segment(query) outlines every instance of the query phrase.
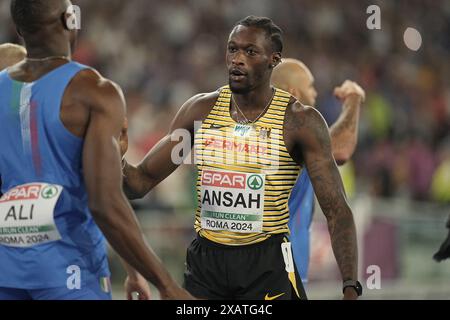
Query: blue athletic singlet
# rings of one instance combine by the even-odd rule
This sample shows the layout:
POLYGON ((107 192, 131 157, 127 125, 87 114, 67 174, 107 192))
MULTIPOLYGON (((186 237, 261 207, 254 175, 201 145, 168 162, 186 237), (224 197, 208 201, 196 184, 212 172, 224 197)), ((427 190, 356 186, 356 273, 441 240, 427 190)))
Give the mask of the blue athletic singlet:
POLYGON ((312 220, 314 205, 314 191, 307 170, 303 170, 292 191, 289 201, 290 219, 289 218, 290 239, 295 263, 300 276, 303 282, 307 282, 308 277, 308 273, 310 253, 310 228, 312 220))
POLYGON ((61 102, 66 88, 76 74, 87 67, 74 62, 70 62, 53 70, 32 83, 25 83, 12 80, 6 70, 0 72, 0 173, 1 177, 0 224, 0 288, 8 288, 34 290, 61 288, 76 290, 93 284, 107 292, 109 271, 104 237, 95 223, 88 208, 88 202, 82 171, 82 156, 83 140, 71 134, 64 126, 60 119, 61 102))

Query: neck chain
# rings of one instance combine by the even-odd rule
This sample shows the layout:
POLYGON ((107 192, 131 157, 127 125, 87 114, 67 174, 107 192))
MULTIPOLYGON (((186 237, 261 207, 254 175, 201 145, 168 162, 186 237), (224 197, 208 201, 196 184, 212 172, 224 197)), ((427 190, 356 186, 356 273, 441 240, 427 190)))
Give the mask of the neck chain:
POLYGON ((65 60, 70 61, 70 58, 67 56, 48 56, 50 57, 40 58, 31 58, 27 57, 26 60, 34 62, 43 62, 60 59, 64 59, 65 60))
POLYGON ((234 95, 232 95, 232 100, 234 103, 236 108, 241 115, 241 116, 245 119, 237 122, 243 125, 253 124, 259 120, 264 114, 267 111, 271 104, 275 95, 275 89, 272 88, 273 94, 272 92, 272 96, 269 100, 268 103, 261 113, 252 121, 249 120, 245 115, 237 103, 234 97, 234 95))

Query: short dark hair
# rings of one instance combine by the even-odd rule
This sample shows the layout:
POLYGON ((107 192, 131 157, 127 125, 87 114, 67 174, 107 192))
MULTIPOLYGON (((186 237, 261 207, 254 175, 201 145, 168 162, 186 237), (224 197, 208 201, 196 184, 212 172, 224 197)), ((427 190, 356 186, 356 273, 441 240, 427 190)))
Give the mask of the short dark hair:
POLYGON ((235 27, 241 25, 247 27, 253 27, 261 29, 265 31, 267 35, 270 39, 272 43, 272 49, 276 52, 282 52, 283 48, 283 43, 282 32, 281 28, 276 25, 270 18, 264 17, 259 17, 251 15, 243 19, 236 23, 235 27))
POLYGON ((52 21, 48 21, 48 13, 50 10, 51 1, 45 0, 11 0, 10 10, 12 18, 17 28, 22 31, 29 32, 35 31, 40 29, 44 25, 52 21))

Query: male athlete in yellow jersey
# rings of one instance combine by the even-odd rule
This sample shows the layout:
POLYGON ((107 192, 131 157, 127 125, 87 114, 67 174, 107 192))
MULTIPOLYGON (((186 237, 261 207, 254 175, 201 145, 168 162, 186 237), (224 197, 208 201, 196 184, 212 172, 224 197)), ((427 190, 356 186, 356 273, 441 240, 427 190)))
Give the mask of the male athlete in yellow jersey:
POLYGON ((251 16, 237 22, 229 37, 226 58, 229 75, 229 85, 214 92, 196 95, 184 104, 173 121, 169 132, 147 155, 137 168, 124 162, 124 189, 129 198, 141 198, 173 172, 180 164, 174 158, 179 142, 174 140, 172 135, 185 131, 191 134, 191 145, 195 147, 196 164, 198 169, 198 206, 195 219, 196 238, 188 249, 186 261, 185 288, 196 297, 208 299, 290 299, 305 298, 301 282, 296 274, 290 244, 287 240, 289 215, 288 202, 291 190, 303 168, 307 168, 319 202, 327 219, 333 248, 344 282, 343 290, 345 299, 356 299, 360 293, 360 286, 357 280, 357 254, 356 233, 352 212, 348 205, 340 176, 332 154, 328 128, 323 118, 314 108, 303 105, 288 93, 270 86, 272 70, 280 63, 283 46, 281 31, 270 19, 251 16), (202 121, 201 127, 196 130, 195 121, 202 121))

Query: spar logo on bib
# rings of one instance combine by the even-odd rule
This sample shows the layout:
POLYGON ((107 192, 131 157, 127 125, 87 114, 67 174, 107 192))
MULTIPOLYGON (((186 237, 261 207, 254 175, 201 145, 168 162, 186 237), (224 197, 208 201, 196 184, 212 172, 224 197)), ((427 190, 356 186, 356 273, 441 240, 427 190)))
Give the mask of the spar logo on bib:
POLYGON ((25 200, 35 200, 39 198, 40 193, 41 189, 41 185, 37 184, 29 184, 27 185, 19 186, 7 192, 1 197, 0 202, 1 203, 12 201, 25 200))
POLYGON ((246 174, 227 172, 214 171, 204 170, 202 177, 202 185, 205 186, 221 187, 228 188, 245 189, 246 185, 252 190, 259 190, 263 188, 264 182, 260 175, 251 175, 247 178, 246 174))
POLYGON ((260 175, 253 175, 248 178, 247 183, 248 187, 253 190, 259 190, 263 188, 264 182, 260 175))
POLYGON ((44 187, 42 191, 42 198, 46 199, 50 199, 58 195, 58 190, 56 186, 50 185, 45 187, 44 187))
POLYGON ((236 173, 204 170, 202 177, 202 185, 204 186, 223 187, 228 188, 245 189, 246 178, 245 174, 236 173))

